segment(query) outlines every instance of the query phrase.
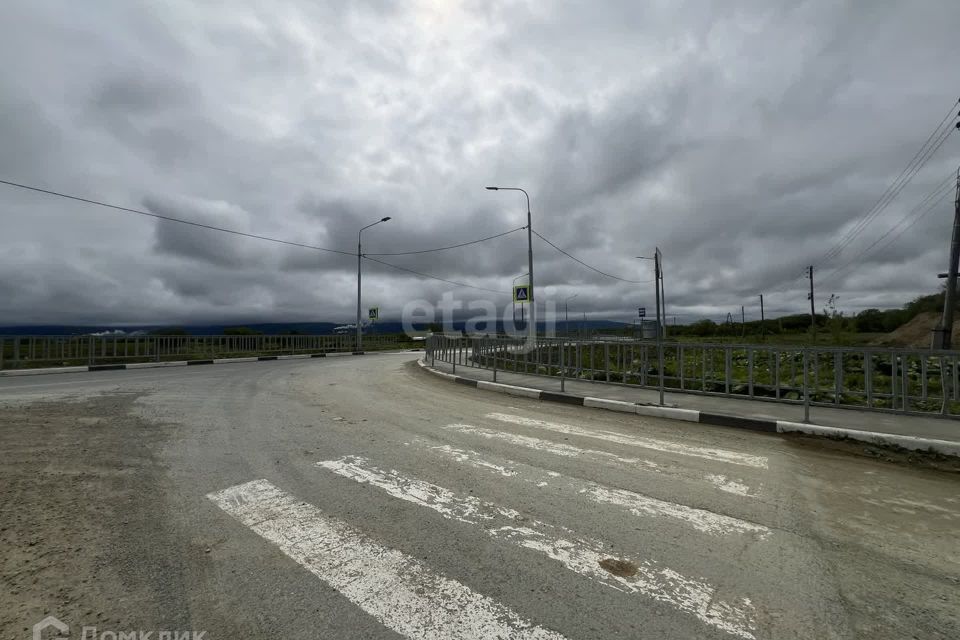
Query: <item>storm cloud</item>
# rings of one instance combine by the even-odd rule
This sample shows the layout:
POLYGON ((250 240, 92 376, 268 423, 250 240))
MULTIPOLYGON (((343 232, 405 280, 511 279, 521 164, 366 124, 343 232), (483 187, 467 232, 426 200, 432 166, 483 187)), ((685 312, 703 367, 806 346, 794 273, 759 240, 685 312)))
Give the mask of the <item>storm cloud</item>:
MULTIPOLYGON (((895 305, 939 287, 936 273, 946 267, 953 203, 951 190, 910 227, 904 217, 960 165, 960 134, 951 135, 902 193, 839 254, 824 258, 876 202, 959 96, 955 68, 960 5, 949 0, 916 3, 795 0, 715 2, 354 2, 66 3, 49 0, 4 2, 0 24, 0 105, 0 178, 161 215, 353 253, 359 228, 388 215, 393 220, 364 232, 364 253, 401 268, 365 261, 364 301, 392 320, 411 299, 437 300, 450 290, 465 302, 488 298, 502 308, 513 279, 526 271, 526 231, 445 252, 388 255, 457 244, 525 226, 527 205, 521 193, 483 190, 488 184, 523 187, 532 195, 533 229, 587 263, 628 280, 650 281, 652 265, 635 257, 663 250, 668 313, 684 321, 757 310, 760 293, 770 314, 807 310, 805 268, 813 264, 821 300, 835 293, 844 312, 895 305), (473 285, 474 290, 422 277, 405 269, 473 285)), ((156 323, 349 320, 354 316, 356 256, 267 242, 0 186, 0 323, 156 323)), ((642 305, 652 306, 652 286, 607 278, 576 263, 534 236, 538 296, 559 302, 577 293, 576 312, 625 321, 642 305)))

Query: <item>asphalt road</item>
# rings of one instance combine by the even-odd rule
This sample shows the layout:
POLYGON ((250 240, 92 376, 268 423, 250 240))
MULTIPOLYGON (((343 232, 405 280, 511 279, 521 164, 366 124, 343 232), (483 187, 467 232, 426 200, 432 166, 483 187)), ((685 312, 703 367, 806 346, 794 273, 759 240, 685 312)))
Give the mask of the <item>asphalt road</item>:
POLYGON ((97 634, 136 631, 204 631, 207 639, 229 638, 960 638, 960 476, 847 455, 809 441, 553 404, 483 392, 433 378, 417 368, 410 353, 356 357, 0 379, 0 546, 0 638, 29 638, 32 625, 50 614, 70 625, 72 638, 95 626, 97 634))

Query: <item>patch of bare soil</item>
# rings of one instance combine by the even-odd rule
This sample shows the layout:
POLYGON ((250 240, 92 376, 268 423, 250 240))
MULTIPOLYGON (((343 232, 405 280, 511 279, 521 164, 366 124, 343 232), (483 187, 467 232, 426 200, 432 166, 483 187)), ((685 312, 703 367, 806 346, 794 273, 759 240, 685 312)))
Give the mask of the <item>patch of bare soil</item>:
MULTIPOLYGON (((873 341, 872 344, 879 346, 910 347, 929 348, 931 344, 932 331, 940 320, 940 314, 933 312, 925 312, 919 314, 911 320, 888 334, 873 341)), ((960 344, 960 319, 953 324, 952 339, 954 344, 960 344)))
POLYGON ((50 614, 71 625, 70 637, 79 637, 83 626, 95 626, 102 630, 126 630, 132 622, 152 613, 158 600, 151 582, 134 577, 139 546, 163 536, 163 511, 158 480, 163 472, 154 453, 168 428, 138 420, 131 411, 136 395, 120 394, 69 402, 0 405, 0 451, 4 457, 0 472, 0 627, 0 638, 29 638, 32 625, 50 614))

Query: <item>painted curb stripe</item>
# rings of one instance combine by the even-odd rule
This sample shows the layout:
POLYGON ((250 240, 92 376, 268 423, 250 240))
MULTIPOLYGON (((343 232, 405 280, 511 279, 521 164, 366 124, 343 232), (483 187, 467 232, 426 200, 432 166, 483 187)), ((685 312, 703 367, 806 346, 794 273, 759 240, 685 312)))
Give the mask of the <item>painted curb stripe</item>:
POLYGON ((715 414, 700 412, 699 417, 699 422, 703 424, 740 428, 757 431, 768 432, 777 432, 777 425, 775 421, 749 418, 719 414, 715 414))
POLYGON ((136 369, 161 368, 187 366, 187 361, 168 361, 166 362, 156 362, 134 363, 128 363, 124 366, 129 370, 136 369))
POLYGON ((960 456, 960 443, 942 440, 920 438, 912 436, 861 431, 784 421, 777 421, 777 429, 778 433, 803 433, 809 435, 831 438, 848 438, 873 444, 900 447, 911 450, 924 451, 932 451, 945 455, 960 456))
POLYGON ((85 365, 83 366, 35 369, 11 370, 0 370, 0 376, 5 377, 24 376, 50 374, 85 372, 89 371, 88 367, 85 365))
POLYGON ((590 397, 585 397, 583 405, 587 407, 597 408, 626 413, 637 413, 637 405, 628 402, 590 397))
POLYGON ((570 394, 552 392, 548 391, 541 391, 540 395, 540 399, 543 400, 575 405, 582 406, 584 405, 584 398, 570 394))
MULTIPOLYGON (((142 369, 211 364, 227 364, 253 362, 267 360, 284 360, 291 359, 324 358, 330 355, 351 355, 347 353, 314 353, 271 356, 257 356, 234 358, 221 358, 200 360, 122 363, 117 364, 83 365, 68 367, 51 367, 31 369, 8 369, 0 370, 0 377, 9 377, 86 372, 133 369, 142 369)), ((364 355, 361 351, 352 355, 364 355)))
POLYGON ((644 416, 657 417, 696 423, 700 422, 700 414, 699 410, 682 409, 670 407, 663 407, 643 405, 638 405, 636 409, 636 414, 644 416))

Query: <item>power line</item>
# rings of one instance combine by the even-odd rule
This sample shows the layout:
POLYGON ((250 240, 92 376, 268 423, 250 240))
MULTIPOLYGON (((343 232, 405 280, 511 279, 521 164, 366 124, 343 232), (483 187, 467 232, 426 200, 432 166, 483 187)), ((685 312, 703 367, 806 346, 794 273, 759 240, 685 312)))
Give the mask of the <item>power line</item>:
POLYGON ((443 247, 415 251, 388 253, 371 253, 363 254, 366 256, 398 256, 422 254, 443 251, 462 247, 483 242, 508 235, 527 228, 523 226, 505 232, 479 239, 454 245, 443 247))
MULTIPOLYGON (((356 253, 279 239, 235 230, 154 213, 113 204, 22 184, 0 179, 0 184, 54 196, 112 209, 124 212, 206 229, 274 243, 343 255, 356 256, 356 253)), ((399 270, 462 287, 476 289, 500 294, 509 295, 509 293, 445 279, 396 265, 364 255, 365 259, 399 270)), ((520 229, 515 229, 506 233, 511 233, 520 229)))
POLYGON ((512 295, 508 292, 486 288, 450 280, 397 265, 371 257, 365 253, 362 258, 377 263, 399 270, 427 278, 444 282, 462 287, 495 293, 503 295, 512 295))
POLYGON ((835 275, 850 268, 859 259, 869 253, 884 239, 922 208, 926 206, 922 213, 916 215, 912 221, 891 237, 877 249, 882 250, 889 246, 898 238, 933 211, 952 191, 952 184, 948 183, 939 186, 927 196, 895 225, 849 261, 830 272, 822 281, 826 281, 835 275))
POLYGON ((645 284, 654 282, 654 280, 639 281, 622 278, 602 271, 590 265, 579 259, 562 249, 534 230, 531 232, 559 252, 591 270, 606 277, 629 283, 638 284, 645 284))
POLYGON ((952 126, 940 131, 950 118, 960 99, 951 105, 946 115, 935 128, 921 147, 898 176, 887 188, 880 197, 854 227, 850 230, 830 249, 826 252, 819 262, 822 264, 837 256, 881 213, 886 209, 889 205, 936 152, 954 130, 952 126))
POLYGON ((946 116, 937 126, 911 160, 898 176, 887 188, 863 218, 822 258, 821 262, 825 262, 830 259, 839 255, 874 218, 881 213, 940 147, 952 131, 952 127, 940 132, 940 129, 949 118, 953 111, 954 105, 952 105, 946 116), (938 139, 931 148, 929 145, 936 135, 938 139))
POLYGON ((31 186, 0 179, 1 184, 99 206, 125 212, 206 229, 280 244, 339 254, 356 256, 356 253, 279 239, 191 221, 107 203, 31 186))

